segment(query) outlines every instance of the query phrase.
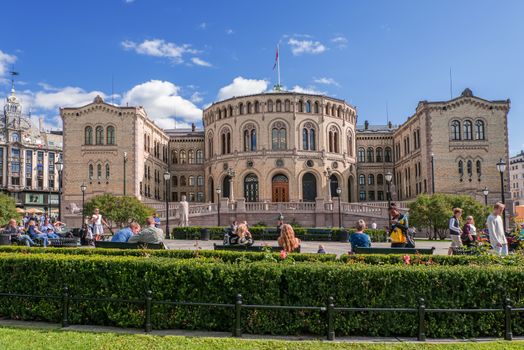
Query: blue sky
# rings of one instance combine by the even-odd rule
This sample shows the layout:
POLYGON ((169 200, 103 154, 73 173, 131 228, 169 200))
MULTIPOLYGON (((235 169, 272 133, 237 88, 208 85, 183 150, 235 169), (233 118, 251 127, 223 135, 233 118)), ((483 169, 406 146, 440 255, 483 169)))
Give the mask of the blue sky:
POLYGON ((358 107, 359 122, 386 123, 386 103, 391 121, 400 123, 413 113, 419 100, 444 100, 450 97, 449 71, 451 66, 455 98, 466 87, 471 88, 475 95, 488 99, 512 99, 511 110, 509 114, 510 150, 512 154, 524 148, 524 142, 519 132, 524 112, 524 1, 466 1, 365 1, 188 1, 134 0, 76 1, 20 1, 5 2, 2 6, 2 31, 0 35, 0 95, 5 96, 9 92, 8 73, 12 66, 21 73, 17 88, 26 108, 31 107, 33 118, 44 117, 47 127, 59 127, 58 107, 85 104, 97 94, 121 104, 137 104, 145 106, 150 116, 162 127, 174 127, 174 115, 179 127, 200 121, 200 109, 221 98, 267 90, 275 84, 276 76, 273 67, 276 44, 280 43, 282 83, 289 90, 322 92, 345 100, 358 107))

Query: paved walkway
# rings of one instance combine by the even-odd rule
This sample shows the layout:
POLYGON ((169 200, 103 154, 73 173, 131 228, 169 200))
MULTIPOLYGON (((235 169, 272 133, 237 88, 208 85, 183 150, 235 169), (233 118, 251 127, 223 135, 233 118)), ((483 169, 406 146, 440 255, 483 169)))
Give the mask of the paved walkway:
MULTIPOLYGON (((318 247, 321 243, 323 245, 327 253, 339 255, 345 254, 349 251, 350 247, 349 243, 335 242, 327 242, 303 241, 301 244, 301 252, 308 253, 317 253, 318 247)), ((204 250, 213 250, 213 243, 222 244, 222 241, 214 240, 207 241, 195 240, 166 240, 165 242, 169 249, 188 250, 194 250, 198 247, 204 250)), ((416 244, 418 248, 429 248, 434 247, 436 248, 434 254, 442 255, 446 255, 451 241, 440 241, 417 240, 416 244)), ((277 245, 276 241, 256 241, 254 245, 277 245)), ((373 246, 378 247, 390 247, 390 243, 374 243, 373 246)))
MULTIPOLYGON (((129 334, 145 334, 144 330, 133 328, 123 328, 103 326, 83 325, 71 325, 65 328, 58 324, 54 323, 27 321, 23 321, 7 319, 0 319, 0 327, 24 328, 50 330, 74 331, 89 332, 129 334)), ((232 337, 231 332, 218 332, 172 329, 168 330, 154 330, 149 334, 160 336, 173 336, 204 337, 221 338, 232 337)), ((402 343, 406 342, 413 343, 424 343, 416 340, 416 338, 400 337, 336 337, 334 342, 359 343, 402 343)), ((314 340, 327 341, 324 336, 284 336, 243 334, 241 339, 274 340, 298 341, 307 340, 314 340)), ((501 341, 501 338, 456 339, 451 339, 447 338, 437 339, 427 339, 426 343, 453 343, 476 342, 501 341)), ((524 337, 514 337, 513 340, 523 341, 524 337)))

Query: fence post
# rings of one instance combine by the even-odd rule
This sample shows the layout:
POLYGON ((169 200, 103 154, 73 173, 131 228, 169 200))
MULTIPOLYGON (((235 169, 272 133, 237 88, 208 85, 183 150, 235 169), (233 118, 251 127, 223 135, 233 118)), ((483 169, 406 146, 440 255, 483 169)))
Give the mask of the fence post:
POLYGON ((328 299, 327 308, 327 313, 328 329, 327 340, 332 341, 335 339, 334 322, 334 298, 330 296, 328 299))
POLYGON ((152 296, 152 292, 153 291, 149 290, 146 293, 145 304, 146 308, 145 313, 145 331, 146 333, 150 333, 152 329, 151 320, 151 314, 152 296))
POLYGON ((66 284, 63 288, 62 310, 63 312, 62 323, 62 327, 69 327, 69 322, 68 318, 69 314, 69 290, 67 285, 66 284))
POLYGON ((504 309, 505 317, 505 335, 504 339, 507 340, 512 340, 513 337, 512 332, 512 325, 511 314, 512 310, 510 298, 506 298, 505 301, 504 309))
POLYGON ((235 337, 240 337, 242 336, 241 321, 241 315, 242 299, 242 295, 237 293, 236 298, 234 310, 235 312, 235 322, 234 326, 233 335, 235 337))
POLYGON ((425 308, 426 310, 425 304, 425 300, 422 298, 419 299, 418 312, 419 320, 418 335, 417 340, 420 341, 426 341, 426 337, 425 330, 426 332, 425 313, 425 308))

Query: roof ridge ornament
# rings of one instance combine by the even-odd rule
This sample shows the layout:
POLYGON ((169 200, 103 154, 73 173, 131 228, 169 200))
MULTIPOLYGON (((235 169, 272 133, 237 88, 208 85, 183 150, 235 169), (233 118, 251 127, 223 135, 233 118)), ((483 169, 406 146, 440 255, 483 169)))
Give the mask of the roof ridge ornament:
POLYGON ((99 95, 97 95, 94 99, 94 103, 101 104, 99 103, 104 103, 104 102, 103 98, 99 95))
POLYGON ((473 95, 473 93, 471 89, 467 88, 461 93, 461 97, 472 97, 473 95))

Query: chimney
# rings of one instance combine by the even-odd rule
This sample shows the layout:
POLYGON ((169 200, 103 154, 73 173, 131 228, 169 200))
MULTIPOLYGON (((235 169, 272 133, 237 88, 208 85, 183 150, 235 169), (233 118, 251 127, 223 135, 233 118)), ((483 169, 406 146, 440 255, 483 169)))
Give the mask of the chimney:
POLYGON ((392 127, 392 123, 390 120, 388 123, 388 128, 391 129, 392 127))
POLYGON ((196 127, 194 123, 193 122, 191 126, 192 132, 195 132, 196 127))
POLYGON ((364 126, 365 130, 368 130, 369 126, 369 122, 367 120, 364 122, 364 126))

